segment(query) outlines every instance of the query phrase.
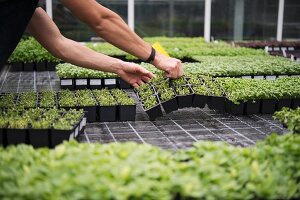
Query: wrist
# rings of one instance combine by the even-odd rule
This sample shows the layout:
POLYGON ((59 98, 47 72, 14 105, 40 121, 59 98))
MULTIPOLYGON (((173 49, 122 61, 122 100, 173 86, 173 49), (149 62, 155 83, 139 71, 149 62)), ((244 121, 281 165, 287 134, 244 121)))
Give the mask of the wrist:
POLYGON ((123 70, 124 62, 124 61, 117 59, 115 59, 110 65, 111 70, 112 68, 112 72, 119 75, 122 70, 123 70))

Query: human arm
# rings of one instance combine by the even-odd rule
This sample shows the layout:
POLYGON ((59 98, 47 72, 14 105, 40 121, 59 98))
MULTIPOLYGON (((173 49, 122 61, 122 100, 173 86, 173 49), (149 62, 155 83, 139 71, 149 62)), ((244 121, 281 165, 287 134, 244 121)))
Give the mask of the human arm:
MULTIPOLYGON (((143 60, 147 60, 149 58, 151 51, 151 45, 147 43, 129 28, 119 15, 105 7, 101 5, 95 0, 61 0, 62 4, 68 8, 74 15, 82 21, 89 25, 94 31, 108 42, 121 49, 143 60)), ((154 61, 151 63, 158 68, 166 72, 167 76, 171 78, 177 78, 182 76, 183 72, 182 68, 181 61, 177 59, 167 57, 157 52, 154 61)))
POLYGON ((55 24, 48 16, 43 9, 37 8, 29 23, 27 27, 27 31, 34 37, 51 53, 55 56, 65 61, 76 65, 98 70, 115 73, 135 87, 136 87, 144 82, 146 82, 154 76, 153 74, 142 67, 136 64, 122 61, 118 59, 110 57, 94 51, 74 41, 64 37, 59 30, 55 24))

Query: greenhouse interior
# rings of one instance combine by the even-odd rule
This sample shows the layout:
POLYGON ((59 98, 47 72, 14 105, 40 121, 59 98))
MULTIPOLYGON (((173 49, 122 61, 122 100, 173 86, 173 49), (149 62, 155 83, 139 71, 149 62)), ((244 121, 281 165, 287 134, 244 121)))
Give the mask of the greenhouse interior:
POLYGON ((211 199, 300 199, 300 0, 84 0, 0 0, 0 126, 0 199, 47 199, 86 200, 111 199, 120 200, 146 199, 150 200, 211 199))

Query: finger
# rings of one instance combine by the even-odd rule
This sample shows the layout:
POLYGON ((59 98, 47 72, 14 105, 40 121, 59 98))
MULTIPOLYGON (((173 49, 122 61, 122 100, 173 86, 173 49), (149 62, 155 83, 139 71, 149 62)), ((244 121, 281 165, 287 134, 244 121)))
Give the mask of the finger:
POLYGON ((141 85, 145 83, 141 80, 136 81, 138 82, 138 85, 141 85))
POLYGON ((147 83, 150 79, 150 78, 146 76, 142 76, 142 80, 147 83))
POLYGON ((140 86, 136 83, 134 83, 131 85, 135 88, 138 88, 140 86))

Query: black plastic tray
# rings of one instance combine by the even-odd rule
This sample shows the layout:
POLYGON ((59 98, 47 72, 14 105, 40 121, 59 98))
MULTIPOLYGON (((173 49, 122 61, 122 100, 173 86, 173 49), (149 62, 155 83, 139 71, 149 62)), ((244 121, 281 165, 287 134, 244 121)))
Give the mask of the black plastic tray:
POLYGON ((252 114, 256 114, 260 113, 260 107, 261 101, 259 100, 254 101, 256 102, 250 101, 246 102, 245 110, 245 114, 249 115, 252 114))
POLYGON ((210 109, 218 110, 221 111, 225 111, 225 104, 226 98, 224 97, 212 96, 208 96, 208 104, 207 104, 210 109))
POLYGON ((276 110, 280 110, 284 107, 286 107, 291 108, 292 102, 292 100, 290 99, 279 99, 276 106, 276 110))
POLYGON ((204 108, 208 101, 208 96, 201 95, 197 94, 194 94, 193 101, 193 107, 195 107, 204 108))
POLYGON ((243 102, 238 103, 240 104, 236 104, 229 100, 226 100, 226 106, 225 108, 226 112, 227 112, 233 115, 243 115, 244 113, 245 103, 243 102))
POLYGON ((121 121, 135 121, 136 113, 136 105, 119 105, 118 108, 118 119, 121 121))
POLYGON ((189 94, 191 95, 182 95, 184 96, 177 95, 178 104, 178 108, 181 108, 192 107, 193 103, 193 94, 189 94))
POLYGON ((7 145, 13 145, 22 144, 26 144, 27 142, 28 135, 27 130, 29 129, 7 129, 6 131, 7 141, 7 145))
POLYGON ((50 140, 49 129, 29 129, 29 143, 34 147, 49 147, 50 145, 50 140))
POLYGON ((47 69, 46 63, 42 61, 43 62, 39 62, 35 63, 36 69, 36 71, 46 71, 47 69))
POLYGON ((98 108, 99 112, 98 113, 99 117, 99 121, 104 122, 111 122, 116 121, 116 116, 117 106, 99 106, 98 108))
POLYGON ((153 121, 157 118, 163 116, 162 110, 161 109, 160 104, 157 105, 147 110, 144 111, 148 114, 150 121, 153 121))
POLYGON ((261 106, 260 113, 265 114, 273 114, 275 112, 276 104, 276 100, 272 99, 263 99, 265 100, 261 100, 261 106))
POLYGON ((178 110, 178 105, 177 101, 178 103, 177 97, 175 97, 167 101, 161 103, 162 105, 164 110, 167 114, 172 112, 173 111, 178 110))

